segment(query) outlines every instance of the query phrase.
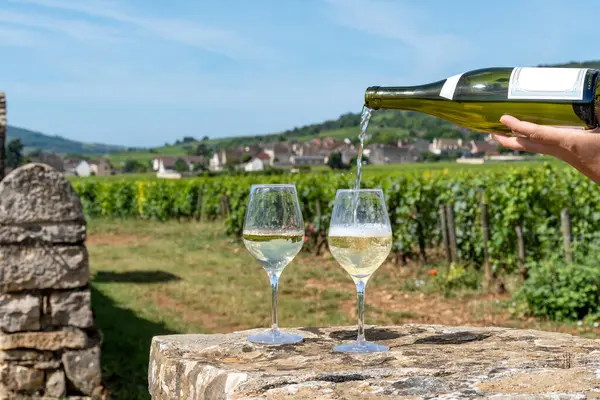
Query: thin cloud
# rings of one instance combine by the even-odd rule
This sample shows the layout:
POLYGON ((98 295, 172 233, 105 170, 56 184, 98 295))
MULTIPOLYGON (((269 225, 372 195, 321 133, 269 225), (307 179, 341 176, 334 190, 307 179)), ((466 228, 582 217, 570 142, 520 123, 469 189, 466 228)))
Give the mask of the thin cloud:
POLYGON ((35 15, 28 13, 0 10, 0 22, 21 27, 32 28, 36 30, 47 31, 68 35, 72 38, 83 41, 93 40, 100 41, 114 41, 119 40, 121 34, 119 30, 113 28, 105 27, 83 20, 58 18, 35 15))
POLYGON ((125 10, 113 2, 95 0, 91 1, 37 0, 8 0, 14 3, 33 5, 50 9, 56 9, 81 14, 100 19, 104 19, 123 24, 140 29, 145 33, 159 38, 223 55, 234 59, 245 58, 256 58, 273 57, 274 53, 271 49, 254 42, 235 31, 226 29, 207 27, 181 19, 159 18, 144 16, 140 15, 136 10, 125 10))
POLYGON ((417 58, 409 60, 405 59, 400 49, 389 48, 389 52, 398 54, 397 58, 398 62, 418 62, 420 71, 426 70, 431 71, 443 70, 446 66, 462 59, 472 50, 468 41, 458 35, 432 33, 421 28, 428 26, 426 18, 416 8, 409 6, 407 2, 401 2, 354 0, 323 0, 329 7, 328 15, 336 24, 374 36, 395 41, 410 48, 417 58))

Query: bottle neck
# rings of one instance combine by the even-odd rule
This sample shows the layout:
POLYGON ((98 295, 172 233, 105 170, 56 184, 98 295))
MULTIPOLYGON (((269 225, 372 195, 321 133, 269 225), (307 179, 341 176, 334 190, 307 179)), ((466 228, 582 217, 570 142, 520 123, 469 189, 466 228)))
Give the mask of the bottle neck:
POLYGON ((378 109, 414 109, 422 102, 428 100, 445 100, 439 95, 445 81, 443 80, 429 84, 414 86, 405 86, 385 87, 375 86, 367 88, 365 94, 365 106, 375 110, 378 109))

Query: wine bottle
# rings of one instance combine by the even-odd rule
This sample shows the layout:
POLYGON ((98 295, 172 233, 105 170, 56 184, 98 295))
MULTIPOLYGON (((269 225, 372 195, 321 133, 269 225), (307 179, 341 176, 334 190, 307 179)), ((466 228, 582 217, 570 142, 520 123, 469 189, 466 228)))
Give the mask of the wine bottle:
POLYGON ((499 121, 501 115, 508 114, 525 121, 545 125, 591 129, 598 127, 600 119, 600 70, 584 68, 517 67, 513 68, 489 68, 475 70, 452 76, 444 80, 418 86, 396 87, 368 87, 365 93, 365 106, 372 109, 409 110, 421 112, 447 120, 461 126, 478 131, 511 135, 511 131, 499 121))

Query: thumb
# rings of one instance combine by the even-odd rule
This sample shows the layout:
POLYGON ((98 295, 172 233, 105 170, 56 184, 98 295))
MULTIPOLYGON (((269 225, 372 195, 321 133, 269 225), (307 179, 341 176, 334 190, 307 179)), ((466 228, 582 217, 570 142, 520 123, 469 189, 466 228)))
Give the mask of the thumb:
POLYGON ((564 128, 556 128, 556 127, 540 125, 520 120, 509 115, 503 115, 500 120, 500 121, 514 132, 522 135, 534 141, 546 144, 557 145, 561 143, 565 136, 569 134, 564 128))

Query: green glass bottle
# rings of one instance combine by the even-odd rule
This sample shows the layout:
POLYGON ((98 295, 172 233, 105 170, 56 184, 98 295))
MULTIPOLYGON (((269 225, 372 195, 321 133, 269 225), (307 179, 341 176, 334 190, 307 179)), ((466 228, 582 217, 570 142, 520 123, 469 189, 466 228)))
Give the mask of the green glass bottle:
POLYGON ((399 87, 368 87, 365 93, 365 106, 374 109, 409 110, 421 112, 444 119, 467 128, 483 132, 512 134, 498 119, 506 113, 522 120, 544 125, 574 127, 585 129, 591 129, 599 126, 600 116, 600 70, 583 68, 516 67, 514 68, 490 68, 474 70, 432 83, 417 86, 399 87))

